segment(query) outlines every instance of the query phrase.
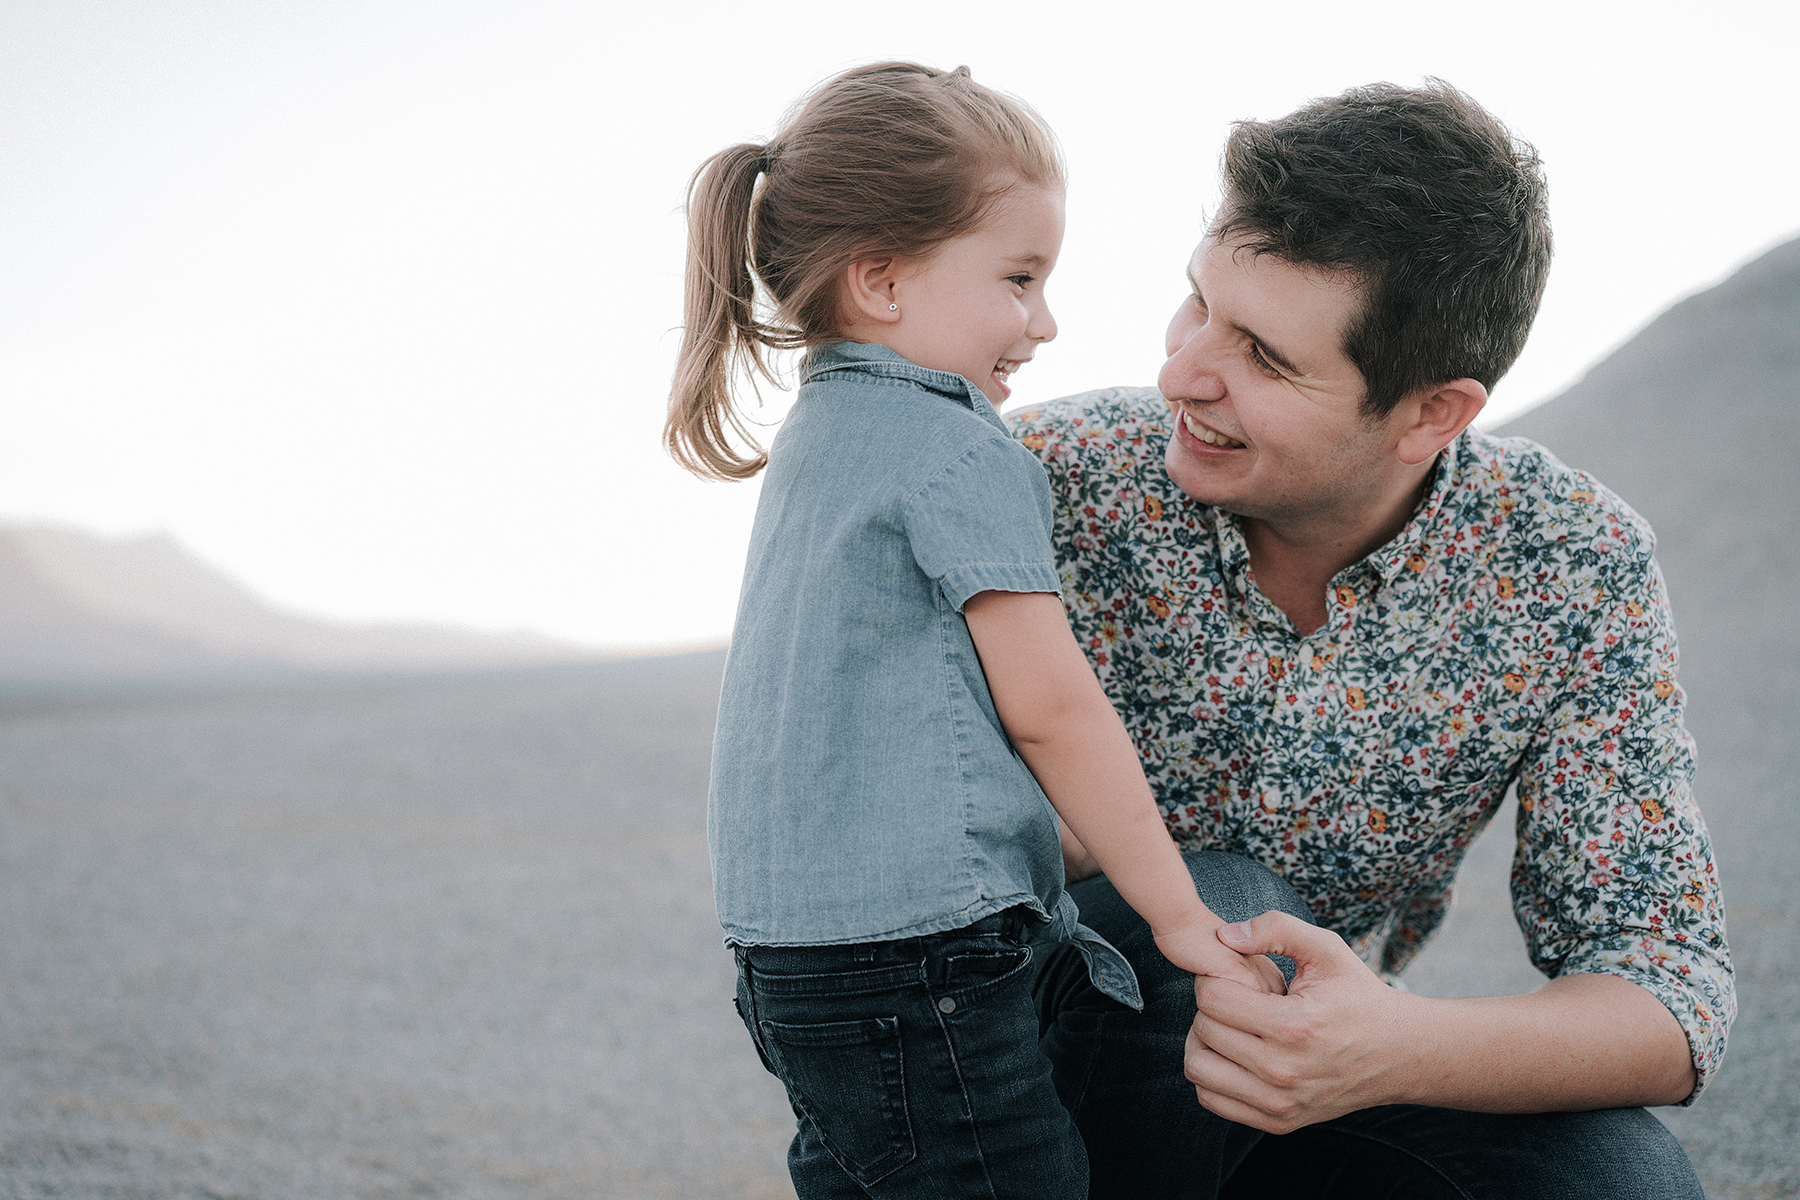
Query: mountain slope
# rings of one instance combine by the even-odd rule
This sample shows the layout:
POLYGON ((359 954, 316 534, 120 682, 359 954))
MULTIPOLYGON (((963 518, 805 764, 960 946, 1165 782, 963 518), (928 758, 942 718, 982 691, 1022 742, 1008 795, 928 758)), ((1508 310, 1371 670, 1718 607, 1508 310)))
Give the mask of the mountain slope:
POLYGON ((1800 239, 1767 252, 1719 285, 1674 305, 1565 393, 1496 430, 1537 440, 1567 462, 1596 476, 1652 522, 1681 638, 1682 672, 1696 721, 1726 734, 1735 752, 1791 741, 1791 720, 1800 710, 1800 628, 1789 609, 1800 583, 1800 335, 1800 239))
POLYGON ((297 671, 410 671, 534 665, 592 656, 580 648, 529 635, 490 634, 425 625, 346 625, 279 612, 164 534, 110 540, 67 527, 0 525, 0 679, 12 682, 218 676, 297 671))

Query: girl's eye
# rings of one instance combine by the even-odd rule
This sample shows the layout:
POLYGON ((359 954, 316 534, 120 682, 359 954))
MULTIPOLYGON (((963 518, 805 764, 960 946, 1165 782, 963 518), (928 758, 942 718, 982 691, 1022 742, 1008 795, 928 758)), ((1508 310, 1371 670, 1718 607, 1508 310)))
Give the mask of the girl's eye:
POLYGON ((1017 274, 1009 277, 1009 281, 1020 288, 1024 288, 1032 281, 1033 277, 1028 274, 1017 274))

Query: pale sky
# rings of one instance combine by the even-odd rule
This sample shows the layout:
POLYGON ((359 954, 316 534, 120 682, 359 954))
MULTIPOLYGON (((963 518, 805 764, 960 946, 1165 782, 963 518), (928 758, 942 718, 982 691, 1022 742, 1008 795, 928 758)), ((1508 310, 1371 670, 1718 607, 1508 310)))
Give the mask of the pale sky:
MULTIPOLYGON (((1489 409, 1502 416, 1554 395, 1663 309, 1800 230, 1793 72, 1800 8, 1789 0, 1625 4, 1529 0, 1476 7, 1426 3, 1169 4, 733 2, 660 6, 521 0, 0 0, 0 520, 53 520, 113 535, 162 529, 285 608, 344 619, 414 618, 539 631, 615 647, 718 641, 728 632, 756 487, 692 481, 662 455, 658 436, 680 321, 683 188, 695 165, 728 142, 769 136, 790 101, 848 64, 898 56, 954 67, 1030 101, 1059 133, 1071 171, 1067 241, 1049 293, 1062 333, 1016 380, 1015 405, 1106 384, 1154 382, 1165 320, 1185 293, 1183 265, 1216 198, 1216 153, 1232 119, 1273 116, 1356 83, 1440 76, 1477 98, 1541 151, 1549 173, 1558 258, 1532 342, 1489 409)), ((1705 408, 1730 398, 1697 396, 1695 423, 1670 437, 1704 436, 1705 408)))

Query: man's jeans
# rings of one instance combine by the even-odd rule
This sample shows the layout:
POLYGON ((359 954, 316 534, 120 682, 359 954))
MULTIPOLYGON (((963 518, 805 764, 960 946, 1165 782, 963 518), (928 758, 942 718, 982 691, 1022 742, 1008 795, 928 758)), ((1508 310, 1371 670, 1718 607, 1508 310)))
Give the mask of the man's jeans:
POLYGON ((958 931, 889 942, 841 946, 740 948, 737 1004, 765 1065, 786 1086, 799 1126, 789 1151, 790 1174, 800 1200, 822 1197, 1007 1197, 1086 1200, 1088 1167, 1080 1136, 1060 1101, 1040 1041, 1030 985, 1035 946, 1027 946, 1024 920, 1003 913, 958 931))
MULTIPOLYGON (((1312 1197, 1357 1200, 1365 1197, 1638 1200, 1703 1196, 1691 1163, 1675 1138, 1644 1109, 1520 1116, 1490 1115, 1411 1106, 1371 1109, 1276 1138, 1224 1120, 1202 1110, 1182 1072, 1184 1041, 1194 1010, 1192 977, 1167 964, 1156 950, 1147 928, 1103 878, 1071 886, 1084 922, 1118 948, 1136 969, 1147 1007, 1139 1014, 1112 1003, 1088 984, 1080 957, 1061 949, 1044 956, 1034 984, 1046 1052, 1052 1060, 1057 1089, 1085 1136, 1095 1199, 1312 1197)), ((1188 863, 1208 907, 1227 921, 1243 920, 1275 908, 1311 919, 1304 902, 1278 877, 1245 857, 1206 852, 1189 854, 1188 863)))

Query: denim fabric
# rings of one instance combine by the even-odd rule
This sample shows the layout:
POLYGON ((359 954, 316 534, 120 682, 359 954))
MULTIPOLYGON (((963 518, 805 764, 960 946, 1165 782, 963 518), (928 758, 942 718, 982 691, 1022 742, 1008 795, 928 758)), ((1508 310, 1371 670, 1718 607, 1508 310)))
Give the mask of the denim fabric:
MULTIPOLYGON (((1080 958, 1062 950, 1045 956, 1033 984, 1044 1040, 1060 1093, 1087 1141, 1094 1200, 1288 1197, 1323 1200, 1493 1198, 1497 1200, 1561 1200, 1565 1198, 1672 1200, 1702 1195, 1692 1167, 1676 1139, 1645 1109, 1511 1116, 1409 1106, 1372 1109, 1276 1138, 1222 1119, 1201 1108, 1181 1071, 1185 1037, 1193 1015, 1192 978, 1160 959, 1147 928, 1102 877, 1071 886, 1086 920, 1133 963, 1147 1002, 1141 1014, 1112 1007, 1088 985, 1080 958)), ((1294 889, 1254 860, 1217 852, 1189 852, 1186 856, 1203 900, 1225 920, 1242 920, 1274 908, 1312 919, 1294 889)))
POLYGON ((1484 1114, 1414 1106, 1393 1106, 1367 1110, 1283 1136, 1264 1136, 1219 1194, 1225 1200, 1260 1200, 1270 1194, 1268 1180, 1281 1180, 1281 1195, 1310 1200, 1704 1200, 1704 1192, 1686 1152, 1662 1123, 1644 1108, 1527 1115, 1484 1114))
POLYGON ((1081 1200, 1087 1195, 1087 1166, 1081 1138, 1057 1096, 1048 1063, 1039 1047, 1031 990, 1030 920, 1017 912, 989 917, 964 930, 862 945, 738 948, 738 1007, 767 1068, 785 1085, 799 1125, 789 1151, 790 1172, 799 1200, 827 1197, 1035 1197, 1081 1200))
MULTIPOLYGON (((1085 1136, 1091 1167, 1091 1196, 1121 1198, 1210 1196, 1256 1141, 1256 1131, 1213 1117, 1200 1108, 1183 1073, 1184 1040, 1194 1014, 1194 977, 1168 963, 1156 949, 1150 930, 1103 876, 1070 885, 1085 921, 1117 948, 1135 969, 1145 1002, 1143 1011, 1126 1011, 1110 1003, 1088 983, 1086 967, 1075 953, 1058 950, 1045 955, 1033 985, 1044 1049, 1052 1063, 1059 1094, 1085 1136)), ((1203 851, 1184 854, 1202 900, 1223 920, 1238 922, 1277 908, 1311 921, 1305 902, 1283 880, 1253 860, 1225 853, 1203 851)), ((1290 980, 1295 964, 1276 958, 1290 980)))
POLYGON ((1098 962, 1102 983, 1129 1003, 1137 996, 1125 961, 1076 925, 1064 888, 1054 812, 1004 733, 960 609, 973 594, 987 590, 1057 593, 1046 477, 1035 457, 1009 437, 987 398, 962 377, 918 367, 880 346, 842 343, 812 352, 794 407, 772 445, 752 537, 720 705, 709 804, 709 839, 719 920, 733 945, 823 945, 880 941, 960 928, 993 913, 1023 905, 1052 937, 1075 937, 1098 962))

